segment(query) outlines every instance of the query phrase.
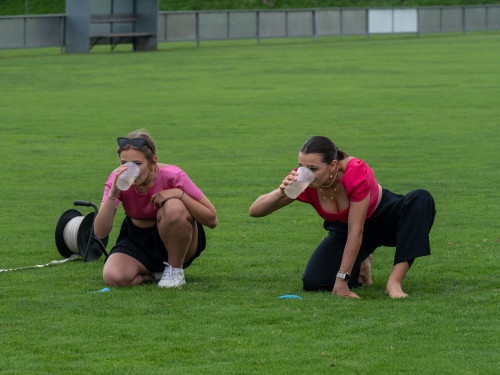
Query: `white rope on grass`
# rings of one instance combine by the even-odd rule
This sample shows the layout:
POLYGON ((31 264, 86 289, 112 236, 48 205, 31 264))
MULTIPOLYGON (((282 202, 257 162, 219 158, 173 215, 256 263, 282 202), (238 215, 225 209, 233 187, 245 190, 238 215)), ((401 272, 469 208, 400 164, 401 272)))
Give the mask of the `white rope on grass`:
POLYGON ((69 258, 62 260, 54 260, 46 264, 42 265, 38 265, 23 267, 12 269, 0 269, 0 272, 13 271, 35 268, 40 268, 51 265, 56 264, 60 264, 65 263, 65 262, 74 260, 81 257, 81 255, 79 254, 74 254, 69 257, 69 258))

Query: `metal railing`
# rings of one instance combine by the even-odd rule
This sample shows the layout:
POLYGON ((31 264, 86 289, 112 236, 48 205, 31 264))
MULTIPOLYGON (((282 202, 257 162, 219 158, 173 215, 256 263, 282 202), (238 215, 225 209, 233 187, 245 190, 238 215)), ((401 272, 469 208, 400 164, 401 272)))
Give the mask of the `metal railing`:
POLYGON ((158 42, 196 41, 198 46, 201 41, 241 39, 256 39, 257 43, 266 38, 284 38, 311 37, 316 41, 318 37, 331 36, 365 35, 390 34, 412 33, 419 35, 424 33, 457 32, 500 30, 500 5, 483 5, 483 6, 396 8, 339 8, 276 10, 195 11, 173 12, 160 12, 158 22, 158 42))
POLYGON ((63 51, 65 40, 65 14, 59 15, 38 15, 14 16, 0 17, 0 49, 59 47, 63 51))
MULTIPOLYGON (((364 35, 368 38, 372 35, 412 33, 416 35, 427 33, 454 32, 466 33, 472 31, 500 30, 500 3, 499 5, 400 8, 334 8, 279 10, 188 11, 184 12, 158 12, 157 42, 193 41, 200 45, 201 41, 222 40, 255 39, 259 44, 262 39, 275 38, 313 38, 315 42, 318 37, 333 36, 364 35)), ((0 17, 0 49, 22 48, 60 47, 62 52, 65 44, 66 15, 51 15, 29 16, 0 17)))

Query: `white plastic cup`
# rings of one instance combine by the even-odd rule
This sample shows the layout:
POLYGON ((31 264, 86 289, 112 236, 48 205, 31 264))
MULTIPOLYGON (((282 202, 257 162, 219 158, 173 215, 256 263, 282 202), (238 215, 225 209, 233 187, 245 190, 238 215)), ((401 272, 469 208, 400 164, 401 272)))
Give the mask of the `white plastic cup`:
POLYGON ((296 180, 291 182, 291 184, 287 185, 285 189, 285 193, 288 197, 292 199, 296 199, 314 180, 315 178, 314 174, 311 170, 303 166, 298 168, 297 173, 296 180))
POLYGON ((121 191, 125 191, 129 189, 130 188, 132 184, 138 176, 140 172, 139 166, 135 163, 131 162, 127 162, 123 164, 127 166, 127 170, 124 171, 118 178, 117 182, 117 186, 121 191))

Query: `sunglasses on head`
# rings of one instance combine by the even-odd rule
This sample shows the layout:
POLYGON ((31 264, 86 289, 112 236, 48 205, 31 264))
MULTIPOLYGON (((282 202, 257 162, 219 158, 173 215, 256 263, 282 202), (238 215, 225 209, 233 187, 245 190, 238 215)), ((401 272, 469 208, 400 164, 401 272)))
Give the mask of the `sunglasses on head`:
POLYGON ((140 148, 145 144, 153 153, 153 151, 147 140, 144 138, 130 138, 132 139, 125 137, 118 137, 117 140, 119 147, 125 147, 129 145, 130 144, 135 148, 140 148))

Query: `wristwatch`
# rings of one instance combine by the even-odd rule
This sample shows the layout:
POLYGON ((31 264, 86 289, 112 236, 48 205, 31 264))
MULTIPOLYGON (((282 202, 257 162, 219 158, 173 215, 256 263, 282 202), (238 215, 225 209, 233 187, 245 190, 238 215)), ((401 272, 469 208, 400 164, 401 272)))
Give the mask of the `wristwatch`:
POLYGON ((347 282, 350 278, 350 274, 348 273, 344 273, 338 272, 336 276, 336 277, 341 279, 347 282))

